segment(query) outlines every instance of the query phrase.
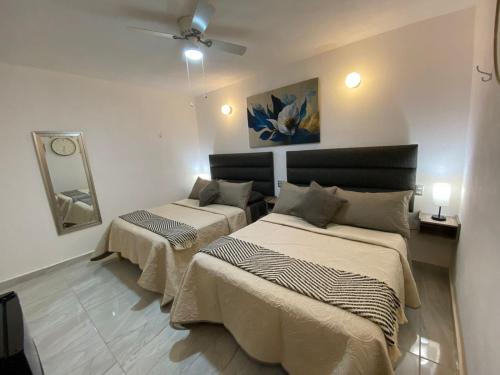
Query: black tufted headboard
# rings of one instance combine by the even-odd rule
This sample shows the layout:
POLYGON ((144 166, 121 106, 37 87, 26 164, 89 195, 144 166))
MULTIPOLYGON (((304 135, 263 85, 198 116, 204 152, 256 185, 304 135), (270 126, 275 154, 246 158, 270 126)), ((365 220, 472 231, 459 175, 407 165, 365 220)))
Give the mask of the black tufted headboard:
MULTIPOLYGON (((415 190, 416 176, 418 145, 401 145, 399 146, 388 146, 353 148, 346 148, 319 150, 293 151, 287 151, 287 182, 299 185, 307 185, 313 180, 324 186, 338 186, 347 190, 371 192, 376 192, 406 190, 415 190)), ((414 197, 410 203, 410 211, 413 211, 414 197)))
POLYGON ((274 164, 272 152, 263 152, 259 153, 220 154, 209 155, 210 170, 212 179, 222 179, 233 182, 254 181, 253 190, 261 193, 267 196, 274 196, 275 192, 274 185, 274 164))

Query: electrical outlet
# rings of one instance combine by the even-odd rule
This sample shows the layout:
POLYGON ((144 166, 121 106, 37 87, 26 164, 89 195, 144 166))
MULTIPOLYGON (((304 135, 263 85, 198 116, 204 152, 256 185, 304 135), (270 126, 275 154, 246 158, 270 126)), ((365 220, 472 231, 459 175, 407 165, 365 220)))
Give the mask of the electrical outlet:
POLYGON ((278 182, 278 186, 280 189, 285 181, 283 180, 279 180, 276 182, 278 182))
POLYGON ((422 196, 424 192, 424 185, 416 185, 415 190, 415 195, 418 196, 422 196))

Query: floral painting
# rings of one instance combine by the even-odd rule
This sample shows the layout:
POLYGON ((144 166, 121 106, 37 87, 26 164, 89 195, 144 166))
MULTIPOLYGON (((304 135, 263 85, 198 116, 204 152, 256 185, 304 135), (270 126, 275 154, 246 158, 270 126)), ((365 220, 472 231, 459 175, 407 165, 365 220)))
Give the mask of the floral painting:
POLYGON ((312 143, 320 142, 320 123, 318 105, 318 78, 308 80, 247 98, 247 110, 250 148, 260 147, 312 143))

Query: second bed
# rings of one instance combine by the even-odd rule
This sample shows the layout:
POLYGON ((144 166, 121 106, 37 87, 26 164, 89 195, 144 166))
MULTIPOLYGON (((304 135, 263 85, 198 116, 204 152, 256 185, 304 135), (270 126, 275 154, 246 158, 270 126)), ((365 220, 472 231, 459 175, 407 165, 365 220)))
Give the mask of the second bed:
POLYGON ((162 295, 161 305, 169 303, 175 296, 184 273, 194 254, 201 248, 216 239, 245 227, 248 223, 257 218, 264 205, 263 194, 274 195, 273 153, 254 153, 252 154, 230 154, 210 155, 211 173, 213 178, 232 177, 233 183, 253 181, 253 188, 262 197, 256 201, 250 201, 245 209, 224 204, 210 204, 201 208, 199 199, 186 199, 149 209, 137 211, 114 219, 102 237, 92 256, 93 260, 101 259, 113 253, 118 253, 122 257, 138 265, 142 272, 138 282, 139 286, 162 295), (177 233, 178 241, 158 234, 163 230, 169 236, 175 233, 175 228, 167 228, 171 225, 181 228, 177 233), (147 223, 141 227, 139 222, 147 223))

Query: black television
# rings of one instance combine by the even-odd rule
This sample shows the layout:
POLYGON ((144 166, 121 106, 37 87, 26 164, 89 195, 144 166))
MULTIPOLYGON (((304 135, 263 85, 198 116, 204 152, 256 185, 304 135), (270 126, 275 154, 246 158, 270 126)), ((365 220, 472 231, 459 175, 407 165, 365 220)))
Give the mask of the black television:
POLYGON ((15 292, 10 292, 0 295, 0 373, 3 375, 43 375, 44 373, 35 344, 29 333, 28 328, 24 320, 19 298, 15 292))

